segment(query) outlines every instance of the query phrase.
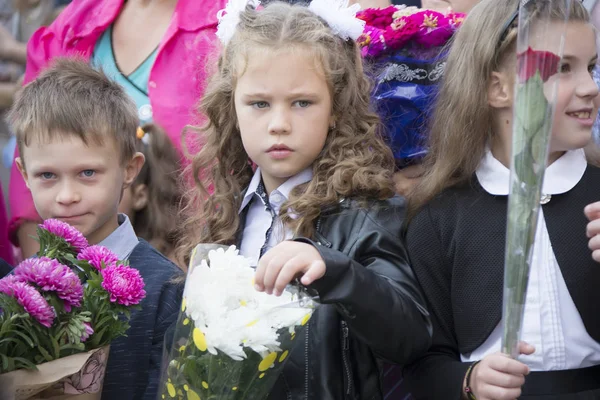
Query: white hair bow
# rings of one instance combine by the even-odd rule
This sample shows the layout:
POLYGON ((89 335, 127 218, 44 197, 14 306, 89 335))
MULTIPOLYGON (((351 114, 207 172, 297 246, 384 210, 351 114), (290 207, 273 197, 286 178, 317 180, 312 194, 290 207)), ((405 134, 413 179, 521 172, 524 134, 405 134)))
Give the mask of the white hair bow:
POLYGON ((248 3, 256 8, 260 5, 260 0, 228 0, 226 7, 217 13, 218 25, 216 35, 225 46, 232 38, 240 21, 240 15, 245 9, 248 3))
POLYGON ((348 6, 349 0, 314 0, 309 4, 309 9, 314 13, 326 21, 335 34, 346 40, 350 39, 355 40, 362 34, 366 22, 356 18, 356 14, 361 8, 359 4, 355 4, 348 6))
MULTIPOLYGON (((349 0, 313 0, 308 7, 311 11, 326 21, 326 22, 335 34, 346 40, 350 39, 355 40, 362 34, 366 22, 356 18, 356 14, 360 9, 360 5, 356 4, 349 6, 349 0)), ((221 10, 216 14, 219 22, 216 34, 222 43, 226 45, 231 40, 240 21, 240 13, 244 11, 248 3, 256 8, 260 5, 260 0, 228 0, 226 8, 221 10)))

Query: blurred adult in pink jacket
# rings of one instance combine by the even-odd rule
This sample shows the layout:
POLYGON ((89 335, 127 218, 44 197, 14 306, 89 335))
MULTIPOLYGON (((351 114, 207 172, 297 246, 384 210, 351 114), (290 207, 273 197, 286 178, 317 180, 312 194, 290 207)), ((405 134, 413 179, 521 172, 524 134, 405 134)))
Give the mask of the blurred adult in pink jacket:
MULTIPOLYGON (((205 67, 209 58, 216 57, 218 45, 215 34, 217 23, 216 13, 225 7, 226 0, 79 0, 71 3, 49 27, 42 28, 35 32, 28 45, 25 83, 32 80, 57 57, 72 56, 82 57, 101 68, 122 84, 138 105, 141 123, 153 121, 164 129, 177 148, 181 150, 182 128, 193 121, 193 107, 201 96, 207 71, 205 67)), ((10 188, 10 203, 12 215, 9 225, 10 240, 21 247, 24 258, 32 255, 37 249, 37 243, 28 236, 35 234, 35 226, 39 219, 31 195, 15 165, 12 166, 10 188)))

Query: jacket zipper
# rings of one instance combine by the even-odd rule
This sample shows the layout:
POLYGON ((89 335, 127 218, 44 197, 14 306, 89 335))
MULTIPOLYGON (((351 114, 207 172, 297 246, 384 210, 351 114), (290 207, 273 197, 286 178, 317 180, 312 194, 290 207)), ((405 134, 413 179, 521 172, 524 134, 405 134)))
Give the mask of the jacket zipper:
POLYGON ((315 231, 315 239, 317 240, 317 244, 320 245, 330 248, 332 247, 332 243, 327 240, 324 235, 320 232, 321 222, 321 217, 319 217, 316 224, 315 231))
POLYGON ((309 337, 310 319, 309 321, 306 325, 305 348, 305 400, 309 400, 309 344, 309 337))
MULTIPOLYGON (((292 395, 288 385, 286 381, 285 383, 286 388, 286 399, 288 400, 292 400, 292 395)), ((285 381, 285 378, 284 379, 285 381)))
POLYGON ((344 369, 346 374, 347 382, 347 389, 346 394, 350 395, 352 391, 352 386, 353 382, 352 379, 352 375, 348 358, 349 346, 349 330, 346 321, 341 320, 342 332, 342 354, 344 369))

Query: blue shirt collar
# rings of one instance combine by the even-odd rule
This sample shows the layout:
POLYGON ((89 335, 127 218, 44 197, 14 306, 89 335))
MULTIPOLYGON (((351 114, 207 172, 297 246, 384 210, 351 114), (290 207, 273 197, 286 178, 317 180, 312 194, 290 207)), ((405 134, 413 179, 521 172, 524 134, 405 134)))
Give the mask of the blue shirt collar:
POLYGON ((139 242, 138 238, 127 215, 123 214, 118 214, 118 220, 119 226, 112 233, 99 243, 99 245, 104 246, 116 254, 119 260, 126 260, 132 252, 139 242))

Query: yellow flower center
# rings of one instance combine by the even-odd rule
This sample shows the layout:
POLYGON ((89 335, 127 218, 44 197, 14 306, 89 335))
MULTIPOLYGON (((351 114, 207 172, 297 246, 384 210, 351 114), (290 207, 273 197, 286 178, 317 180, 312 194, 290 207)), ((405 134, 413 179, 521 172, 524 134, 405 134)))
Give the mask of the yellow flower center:
POLYGON ((302 327, 303 326, 307 324, 310 319, 311 315, 312 314, 308 314, 304 316, 301 322, 302 327))
POLYGON ((167 383, 167 388, 169 396, 173 398, 176 396, 176 391, 174 385, 170 383, 167 383))
POLYGON ((247 325, 246 323, 246 327, 250 327, 256 324, 259 320, 257 319, 255 320, 254 320, 250 322, 247 325))
POLYGON ((401 18, 400 19, 394 20, 391 26, 393 30, 398 30, 403 28, 406 24, 406 20, 401 18))
POLYGON ((358 38, 357 43, 360 47, 364 47, 368 46, 371 42, 371 38, 369 34, 363 34, 358 38))
POLYGON ((207 350, 207 346, 206 339, 203 333, 200 329, 196 328, 194 328, 193 335, 193 339, 194 343, 199 350, 201 351, 205 351, 207 350))
POLYGON ((283 352, 280 357, 279 360, 280 363, 284 361, 287 357, 289 353, 289 351, 287 350, 283 352))
POLYGON ((438 25, 438 20, 437 16, 429 15, 426 14, 424 17, 423 25, 422 26, 430 28, 436 28, 438 25))
POLYGON ((259 371, 263 372, 269 369, 274 363, 277 358, 277 352, 273 352, 269 354, 260 362, 260 363, 258 367, 259 371))
POLYGON ((201 400, 200 396, 194 391, 193 390, 189 390, 187 393, 187 396, 188 400, 201 400))

